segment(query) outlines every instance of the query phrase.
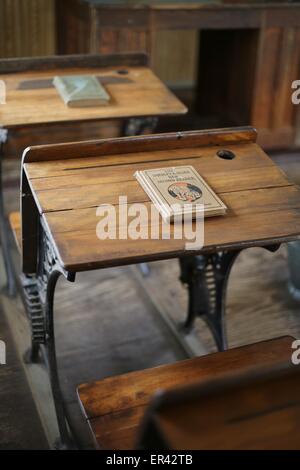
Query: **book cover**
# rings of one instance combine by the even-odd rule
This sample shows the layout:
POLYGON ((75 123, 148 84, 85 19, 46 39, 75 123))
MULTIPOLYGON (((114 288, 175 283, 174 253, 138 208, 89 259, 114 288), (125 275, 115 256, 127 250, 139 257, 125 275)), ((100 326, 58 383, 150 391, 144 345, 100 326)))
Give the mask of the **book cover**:
POLYGON ((110 98, 104 87, 100 83, 96 76, 70 75, 68 76, 58 76, 54 77, 53 83, 65 103, 70 107, 81 107, 105 105, 109 102, 110 98))
POLYGON ((226 211, 226 206, 202 177, 198 173, 193 166, 178 166, 140 171, 134 175, 166 221, 172 221, 176 215, 185 214, 191 214, 194 219, 198 214, 203 214, 203 206, 204 208, 204 216, 208 216, 223 215, 226 211))

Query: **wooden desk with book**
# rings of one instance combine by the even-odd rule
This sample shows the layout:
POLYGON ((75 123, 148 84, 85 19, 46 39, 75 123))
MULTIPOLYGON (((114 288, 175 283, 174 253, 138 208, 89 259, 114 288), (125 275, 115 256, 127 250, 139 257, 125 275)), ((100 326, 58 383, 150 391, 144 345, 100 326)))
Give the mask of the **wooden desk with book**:
MULTIPOLYGON (((189 306, 182 335, 191 328, 196 317, 201 316, 209 326, 219 349, 226 349, 225 316, 226 287, 231 267, 237 255, 244 249, 250 247, 263 247, 274 252, 282 242, 300 239, 300 189, 291 183, 255 142, 257 133, 251 128, 242 128, 187 132, 123 138, 45 146, 38 146, 27 149, 24 153, 22 165, 22 198, 21 215, 13 214, 10 220, 20 247, 22 257, 23 287, 27 301, 27 310, 32 322, 32 343, 31 360, 37 361, 40 346, 44 344, 48 353, 53 390, 62 436, 66 435, 64 412, 57 373, 53 324, 53 303, 56 281, 61 274, 69 281, 75 281, 76 272, 179 257, 181 266, 181 281, 188 285, 189 306), (136 171, 170 168, 191 165, 207 183, 227 207, 226 214, 204 220, 204 246, 194 251, 187 249, 187 238, 173 238, 174 228, 171 224, 169 238, 164 238, 164 227, 160 218, 158 223, 160 236, 156 238, 131 239, 127 236, 99 239, 96 228, 100 218, 96 208, 105 205, 115 208, 117 216, 122 211, 125 195, 127 204, 142 203, 144 207, 151 209, 150 199, 134 176, 136 171)), ((116 234, 127 232, 128 224, 116 217, 113 228, 116 234)), ((139 225, 150 228, 148 214, 142 213, 139 225)))
MULTIPOLYGON (((185 113, 187 109, 154 74, 147 65, 148 60, 145 54, 123 54, 97 55, 77 55, 37 58, 0 60, 0 79, 6 84, 6 104, 0 106, 0 167, 2 163, 3 154, 20 152, 33 143, 46 144, 96 138, 118 135, 135 135, 146 132, 152 132, 159 117, 185 113), (93 76, 99 81, 110 97, 108 103, 102 106, 69 108, 63 101, 52 82, 55 77, 60 78, 70 76, 93 76), (119 130, 112 134, 112 123, 119 123, 119 130), (17 148, 12 147, 11 142, 17 143, 17 148)), ((14 290, 11 261, 8 255, 9 251, 3 202, 2 178, 0 178, 0 220, 1 236, 8 280, 8 289, 12 294, 14 290)))

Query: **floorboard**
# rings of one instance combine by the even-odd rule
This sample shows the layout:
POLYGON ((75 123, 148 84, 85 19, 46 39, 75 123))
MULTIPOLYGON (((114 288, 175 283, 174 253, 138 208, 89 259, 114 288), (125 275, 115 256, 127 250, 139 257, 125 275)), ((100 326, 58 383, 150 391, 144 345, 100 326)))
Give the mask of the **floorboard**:
POLYGON ((21 361, 19 357, 1 307, 0 312, 0 339, 6 343, 7 356, 5 365, 0 365, 0 450, 18 450, 41 449, 47 449, 48 447, 46 439, 31 392, 25 374, 21 361))

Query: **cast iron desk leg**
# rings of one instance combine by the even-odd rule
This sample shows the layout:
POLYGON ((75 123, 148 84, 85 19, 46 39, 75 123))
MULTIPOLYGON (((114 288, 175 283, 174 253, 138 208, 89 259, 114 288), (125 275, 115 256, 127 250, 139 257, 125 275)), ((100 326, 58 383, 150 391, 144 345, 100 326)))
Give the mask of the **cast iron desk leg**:
MULTIPOLYGON (((197 317, 203 318, 210 330, 214 338, 217 347, 220 352, 226 350, 228 346, 227 342, 225 314, 227 286, 230 272, 236 258, 242 250, 222 252, 214 254, 180 257, 181 281, 188 286, 188 310, 186 319, 182 328, 184 333, 191 331, 197 317)), ((272 245, 263 247, 272 252, 276 251, 280 245, 272 245)))
POLYGON ((4 149, 4 145, 7 139, 7 130, 0 127, 0 235, 1 239, 2 251, 4 261, 7 283, 7 291, 9 296, 14 296, 16 291, 14 272, 13 264, 11 256, 9 239, 10 235, 10 230, 6 216, 5 212, 4 201, 3 176, 3 167, 4 149))
POLYGON ((74 447, 75 435, 71 428, 70 421, 63 399, 60 385, 55 344, 54 317, 54 297, 56 285, 59 277, 62 275, 71 282, 75 282, 75 273, 70 273, 65 271, 60 267, 52 247, 42 227, 40 228, 39 259, 38 273, 35 275, 23 275, 21 278, 23 289, 26 310, 29 317, 31 328, 31 349, 26 355, 27 362, 39 362, 41 358, 41 352, 44 353, 44 359, 49 371, 50 384, 54 402, 57 421, 60 437, 60 441, 55 443, 55 447, 61 449, 68 449, 74 447))

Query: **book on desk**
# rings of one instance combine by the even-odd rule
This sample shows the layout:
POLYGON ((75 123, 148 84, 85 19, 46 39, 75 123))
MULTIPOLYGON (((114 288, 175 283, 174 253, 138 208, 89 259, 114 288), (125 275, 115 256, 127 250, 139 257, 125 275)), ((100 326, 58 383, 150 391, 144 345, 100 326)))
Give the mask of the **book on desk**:
POLYGON ((179 166, 145 170, 135 172, 135 176, 138 181, 158 210, 165 222, 174 222, 183 216, 187 216, 193 219, 201 216, 208 217, 226 214, 227 207, 202 177, 198 173, 193 166, 188 165, 186 166, 179 166))
POLYGON ((54 76, 53 83, 65 104, 70 107, 86 107, 107 105, 110 100, 110 96, 95 75, 69 75, 67 76, 54 76))

